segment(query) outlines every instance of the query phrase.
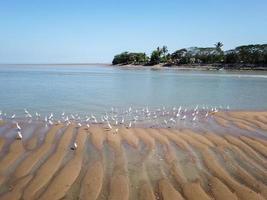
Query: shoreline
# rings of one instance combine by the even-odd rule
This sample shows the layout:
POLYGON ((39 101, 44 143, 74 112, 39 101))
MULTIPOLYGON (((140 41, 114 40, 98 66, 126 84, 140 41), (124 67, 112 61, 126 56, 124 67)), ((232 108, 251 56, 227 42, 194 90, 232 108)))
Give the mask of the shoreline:
POLYGON ((126 65, 121 64, 117 65, 112 65, 112 64, 110 65, 115 67, 130 68, 134 68, 139 69, 148 68, 154 70, 174 69, 181 70, 187 70, 206 71, 218 71, 222 70, 229 71, 267 71, 267 67, 259 67, 255 68, 247 67, 240 68, 236 67, 224 67, 229 65, 222 66, 224 65, 178 65, 180 66, 174 65, 167 65, 163 64, 153 65, 143 65, 125 64, 126 65))

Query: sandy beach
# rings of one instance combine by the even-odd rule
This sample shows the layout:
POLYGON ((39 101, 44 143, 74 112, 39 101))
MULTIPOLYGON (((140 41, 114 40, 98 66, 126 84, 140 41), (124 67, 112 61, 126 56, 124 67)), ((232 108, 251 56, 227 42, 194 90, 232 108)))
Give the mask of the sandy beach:
MULTIPOLYGON (((108 130, 100 125, 94 125, 89 128, 84 126, 78 127, 74 124, 67 125, 61 124, 52 125, 44 130, 41 124, 36 125, 31 134, 23 136, 22 140, 18 140, 14 131, 14 124, 0 122, 0 200, 22 199, 26 200, 37 199, 47 200, 66 199, 101 200, 107 199, 114 200, 156 200, 160 199, 169 200, 209 200, 213 199, 220 200, 262 200, 267 199, 267 112, 219 112, 213 115, 212 121, 208 125, 202 124, 201 128, 183 128, 179 129, 134 127, 130 128, 120 127, 117 133, 112 130, 108 130), (78 149, 71 150, 75 141, 78 149)), ((22 129, 29 129, 30 125, 25 123, 22 129)))

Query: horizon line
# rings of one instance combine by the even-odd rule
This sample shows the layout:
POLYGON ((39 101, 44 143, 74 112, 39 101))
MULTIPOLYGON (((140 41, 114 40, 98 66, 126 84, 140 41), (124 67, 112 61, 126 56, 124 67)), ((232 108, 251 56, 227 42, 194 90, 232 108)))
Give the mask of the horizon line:
POLYGON ((110 65, 113 63, 105 63, 99 62, 96 62, 92 63, 0 63, 0 65, 100 65, 98 64, 105 65, 110 65))

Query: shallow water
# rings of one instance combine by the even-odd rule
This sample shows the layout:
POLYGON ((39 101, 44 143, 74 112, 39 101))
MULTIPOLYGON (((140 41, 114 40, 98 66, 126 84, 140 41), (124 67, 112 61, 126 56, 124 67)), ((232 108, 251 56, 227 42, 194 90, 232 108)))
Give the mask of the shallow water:
POLYGON ((33 112, 37 111, 46 114, 53 112, 59 113, 63 111, 67 113, 77 113, 81 114, 92 113, 103 113, 112 107, 125 108, 130 106, 137 107, 141 107, 146 106, 155 107, 168 106, 166 107, 178 106, 195 107, 196 105, 225 106, 229 105, 231 109, 252 110, 267 110, 267 72, 237 72, 215 71, 185 71, 170 69, 153 71, 149 69, 123 69, 118 67, 61 65, 54 66, 50 65, 0 65, 0 110, 9 114, 14 113, 23 113, 23 108, 26 108, 33 112))

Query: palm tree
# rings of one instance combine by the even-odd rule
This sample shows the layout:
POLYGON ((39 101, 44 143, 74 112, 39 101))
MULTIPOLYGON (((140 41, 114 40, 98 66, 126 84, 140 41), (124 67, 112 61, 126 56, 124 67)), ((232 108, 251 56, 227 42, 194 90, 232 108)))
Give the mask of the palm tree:
POLYGON ((223 43, 221 42, 216 42, 218 43, 214 44, 216 48, 217 49, 221 51, 222 46, 223 48, 223 43))
POLYGON ((165 57, 168 51, 167 46, 163 46, 162 48, 162 52, 165 57))

